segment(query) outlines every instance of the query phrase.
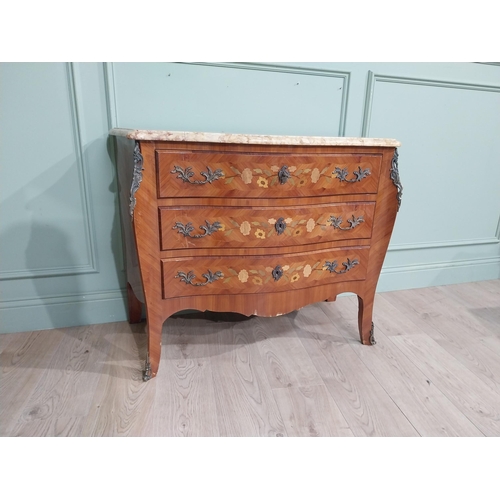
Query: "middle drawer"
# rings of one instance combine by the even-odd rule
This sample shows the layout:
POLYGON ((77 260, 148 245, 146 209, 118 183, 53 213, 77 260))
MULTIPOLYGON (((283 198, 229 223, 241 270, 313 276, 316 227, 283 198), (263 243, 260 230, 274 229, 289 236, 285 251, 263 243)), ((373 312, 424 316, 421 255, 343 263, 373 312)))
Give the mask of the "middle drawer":
POLYGON ((235 247, 273 247, 308 244, 349 239, 371 238, 375 204, 371 202, 353 202, 347 203, 312 205, 297 207, 254 207, 250 208, 232 207, 160 207, 159 212, 161 235, 161 250, 192 248, 215 248, 227 246, 235 247))

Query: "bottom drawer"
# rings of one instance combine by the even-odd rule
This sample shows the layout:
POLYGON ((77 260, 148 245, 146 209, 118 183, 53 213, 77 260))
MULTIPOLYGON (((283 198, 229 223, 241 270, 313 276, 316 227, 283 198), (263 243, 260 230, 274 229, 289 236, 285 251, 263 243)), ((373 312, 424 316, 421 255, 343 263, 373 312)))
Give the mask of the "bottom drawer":
POLYGON ((162 271, 163 299, 178 297, 206 295, 268 293, 307 288, 324 284, 365 279, 368 261, 369 247, 343 247, 304 253, 258 256, 193 257, 165 259, 161 261, 162 271))

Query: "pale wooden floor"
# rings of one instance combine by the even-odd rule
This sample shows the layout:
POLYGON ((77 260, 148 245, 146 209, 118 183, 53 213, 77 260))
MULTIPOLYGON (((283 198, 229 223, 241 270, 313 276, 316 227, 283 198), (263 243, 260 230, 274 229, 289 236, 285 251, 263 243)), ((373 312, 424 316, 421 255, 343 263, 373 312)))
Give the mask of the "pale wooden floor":
POLYGON ((334 303, 320 303, 278 318, 252 318, 241 321, 212 321, 206 318, 170 319, 164 325, 162 359, 158 377, 144 384, 140 378, 145 352, 144 324, 119 323, 0 335, 0 435, 5 436, 500 436, 500 280, 377 294, 374 314, 376 346, 361 346, 357 330, 357 302, 354 296, 341 297, 334 303))

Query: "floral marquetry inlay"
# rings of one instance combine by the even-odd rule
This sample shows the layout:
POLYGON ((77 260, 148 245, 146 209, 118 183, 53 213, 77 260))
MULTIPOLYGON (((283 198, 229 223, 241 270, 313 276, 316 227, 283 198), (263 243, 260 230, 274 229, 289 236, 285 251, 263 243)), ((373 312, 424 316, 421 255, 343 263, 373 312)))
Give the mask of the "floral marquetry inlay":
POLYGON ((259 221, 255 220, 251 221, 246 220, 241 222, 231 218, 229 221, 232 227, 226 226, 218 229, 229 236, 237 227, 242 235, 264 239, 283 234, 292 237, 297 237, 303 233, 312 233, 317 227, 321 230, 326 230, 329 225, 335 229, 352 229, 364 221, 362 216, 357 217, 353 215, 348 221, 350 225, 348 228, 339 227, 342 222, 342 217, 337 217, 326 214, 315 219, 313 218, 293 220, 293 218, 271 218, 266 221, 259 221))
POLYGON ((343 268, 338 271, 338 264, 337 260, 331 261, 325 261, 322 265, 322 261, 317 261, 313 264, 300 265, 294 266, 286 265, 282 267, 278 266, 273 268, 268 266, 264 268, 254 269, 244 269, 238 270, 230 267, 228 270, 231 275, 224 278, 223 283, 228 283, 237 278, 241 283, 245 283, 249 282, 255 285, 263 285, 268 283, 272 280, 277 281, 282 278, 290 283, 294 283, 302 279, 306 279, 310 277, 314 271, 319 272, 329 271, 329 273, 344 274, 360 263, 358 260, 348 258, 342 264, 343 268))
POLYGON ((231 184, 235 178, 241 178, 244 184, 249 185, 254 184, 258 187, 264 189, 280 184, 286 184, 303 186, 309 183, 316 184, 322 176, 329 182, 336 179, 341 182, 359 182, 364 178, 370 175, 371 173, 369 168, 362 169, 360 165, 352 173, 352 178, 347 178, 350 174, 347 168, 340 168, 331 164, 321 169, 316 167, 312 168, 299 168, 293 165, 291 166, 284 165, 280 167, 277 165, 273 165, 268 168, 248 168, 240 169, 232 165, 229 167, 232 172, 226 172, 218 168, 214 173, 208 165, 206 168, 208 172, 200 172, 201 175, 205 177, 205 181, 192 181, 191 178, 194 174, 191 166, 184 169, 177 166, 172 170, 171 174, 179 174, 176 176, 185 182, 201 184, 210 183, 218 179, 224 179, 225 184, 231 184))

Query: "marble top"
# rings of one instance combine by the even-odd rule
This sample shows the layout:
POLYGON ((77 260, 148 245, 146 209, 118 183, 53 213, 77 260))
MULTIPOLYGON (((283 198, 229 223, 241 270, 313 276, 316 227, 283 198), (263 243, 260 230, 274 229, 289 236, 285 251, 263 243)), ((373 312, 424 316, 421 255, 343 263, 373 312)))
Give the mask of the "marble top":
POLYGON ((331 146, 349 146, 398 147, 402 144, 395 139, 381 138, 347 137, 296 136, 239 134, 227 133, 197 132, 170 131, 156 130, 144 130, 117 128, 114 128, 110 131, 110 135, 127 137, 129 139, 147 141, 169 141, 192 142, 224 143, 245 144, 270 145, 331 146))

